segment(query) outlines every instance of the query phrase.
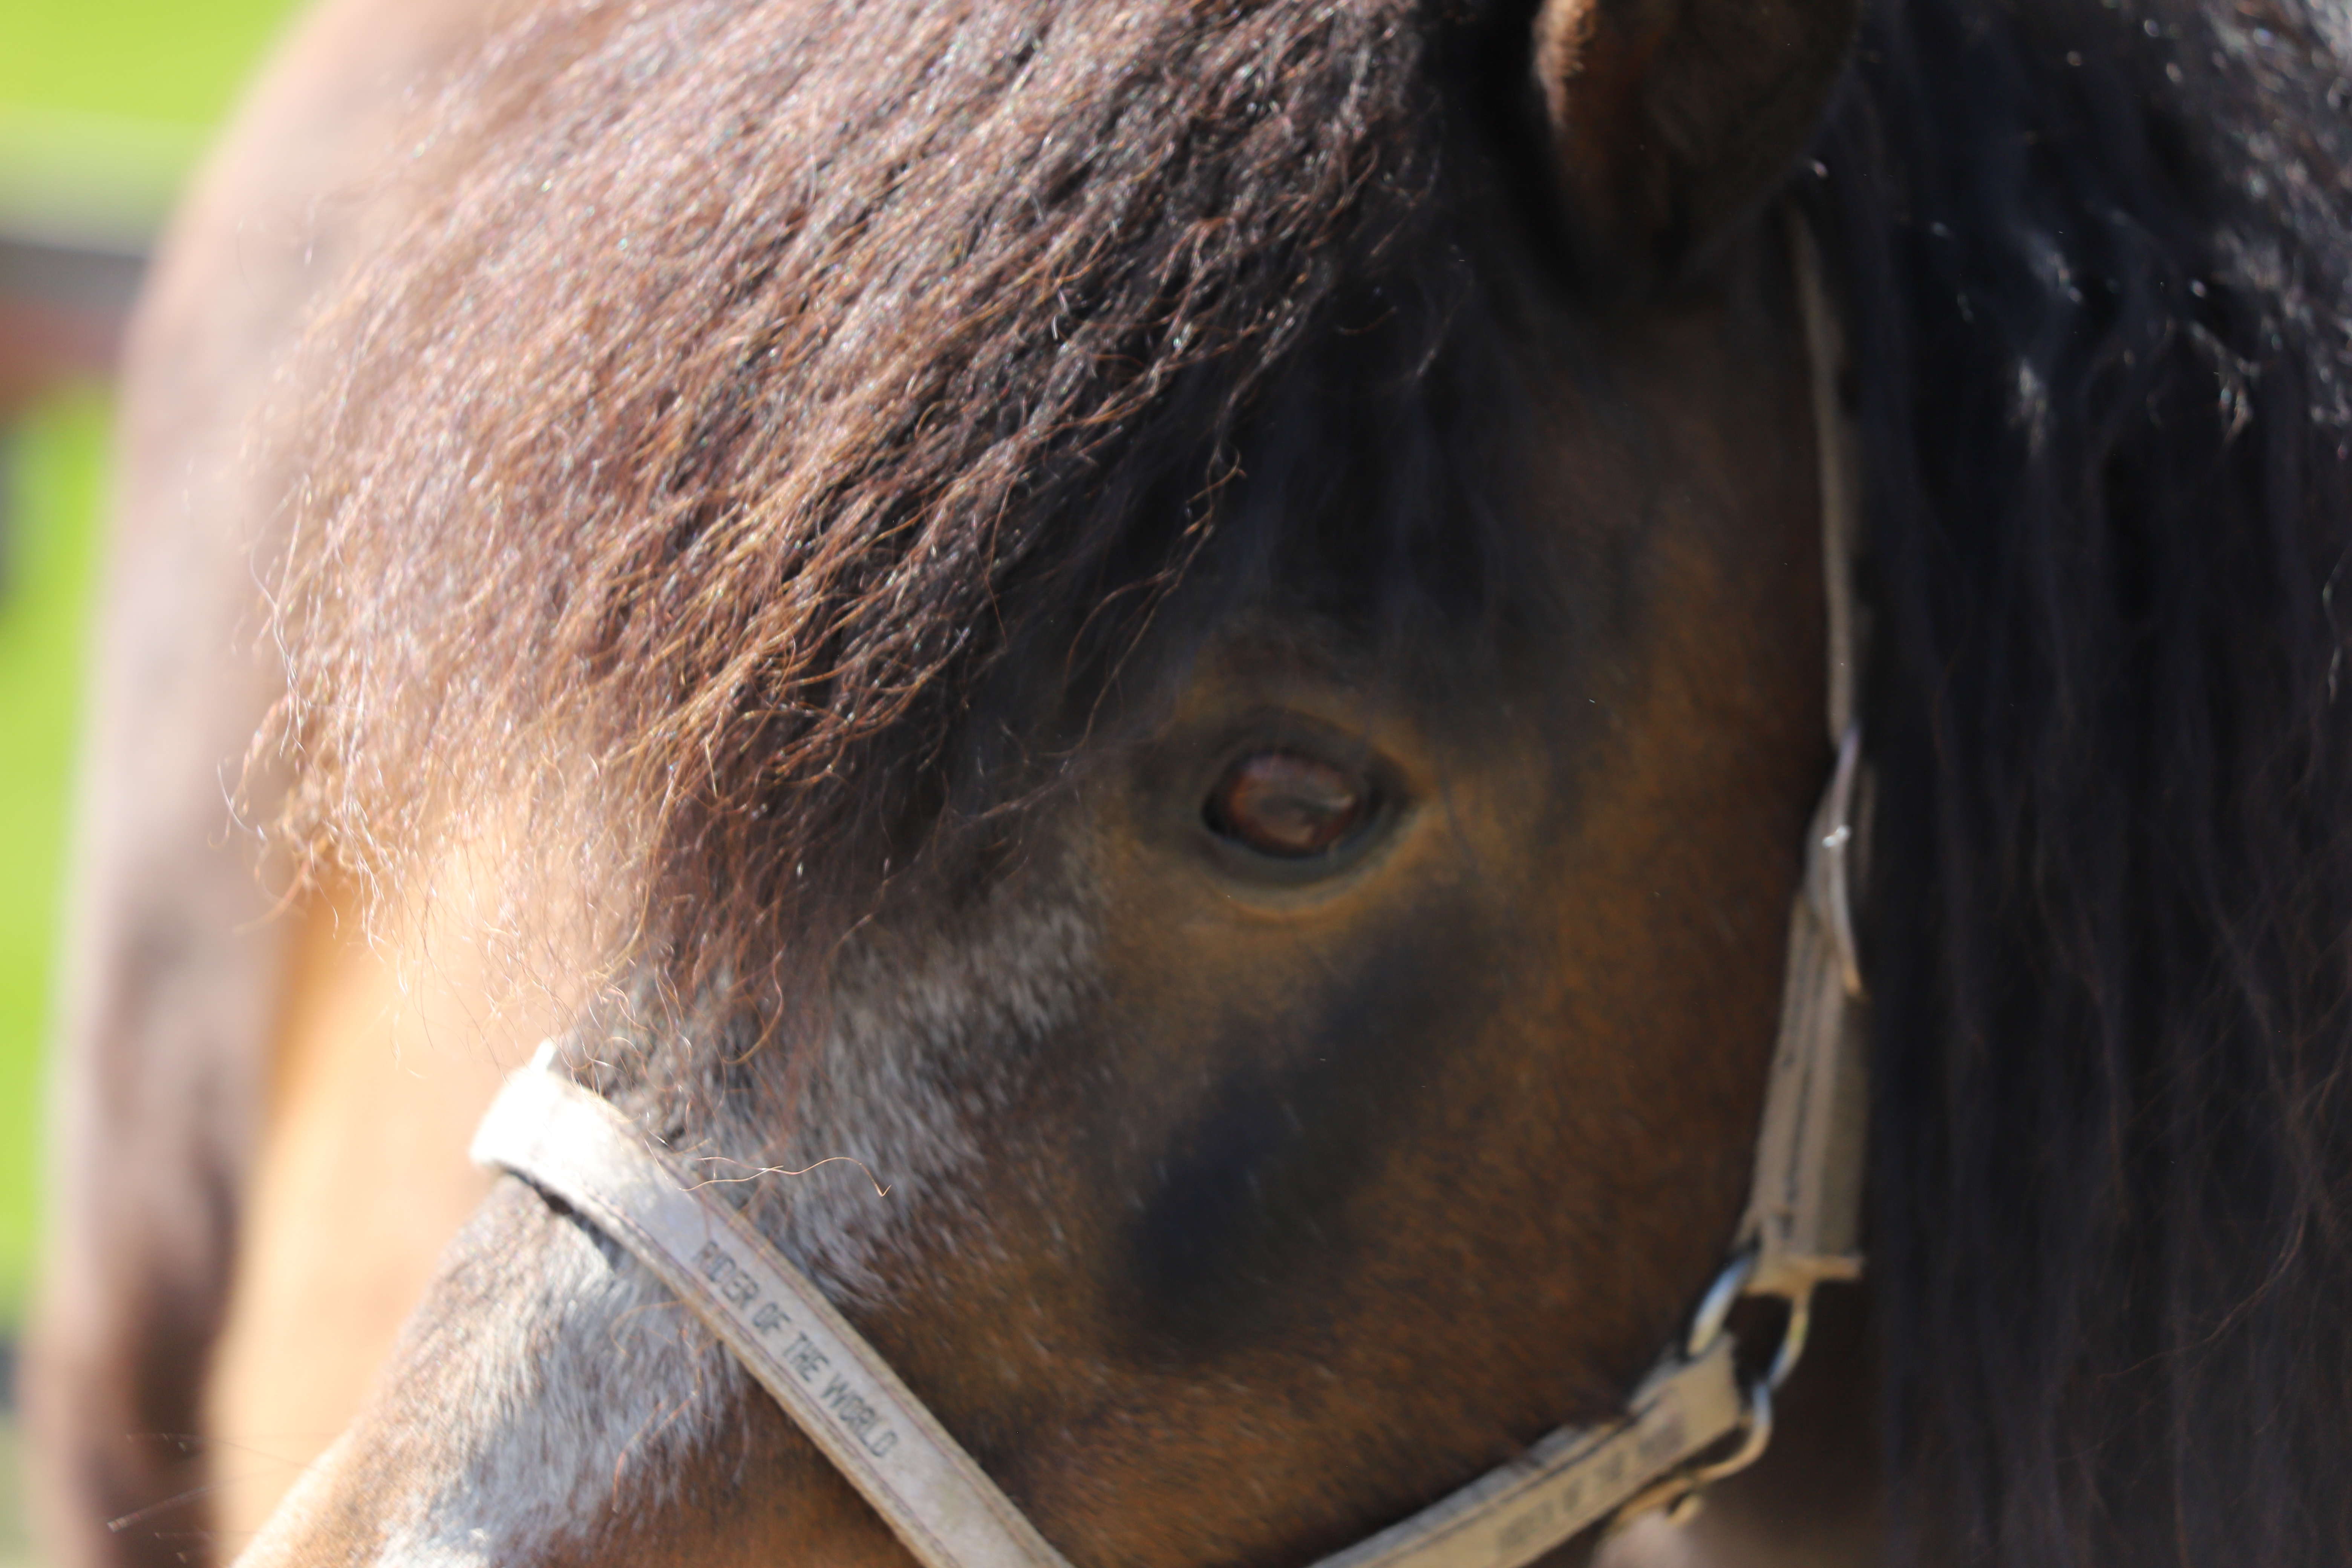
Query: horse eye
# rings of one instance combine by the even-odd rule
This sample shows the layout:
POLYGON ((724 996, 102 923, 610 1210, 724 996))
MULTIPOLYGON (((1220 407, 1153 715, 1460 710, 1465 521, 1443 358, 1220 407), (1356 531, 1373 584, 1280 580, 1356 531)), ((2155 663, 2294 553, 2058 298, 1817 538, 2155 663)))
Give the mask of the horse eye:
POLYGON ((1338 845, 1366 816, 1374 794, 1370 780, 1323 762, 1292 752, 1267 750, 1244 757, 1228 769, 1207 801, 1203 816, 1213 830, 1261 854, 1280 858, 1302 858, 1324 853, 1338 845))

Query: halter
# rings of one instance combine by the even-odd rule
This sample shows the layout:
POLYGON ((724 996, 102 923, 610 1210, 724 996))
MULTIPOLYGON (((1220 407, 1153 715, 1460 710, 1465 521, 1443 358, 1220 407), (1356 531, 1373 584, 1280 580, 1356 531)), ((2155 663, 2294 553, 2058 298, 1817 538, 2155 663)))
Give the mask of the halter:
MULTIPOLYGON (((1601 1521, 1617 1527, 1657 1509, 1686 1510, 1707 1485, 1760 1458, 1772 1430, 1772 1396, 1802 1355, 1815 1285, 1861 1277, 1860 1201, 1866 1114, 1862 984, 1852 921, 1859 815, 1866 794, 1854 689, 1864 631, 1853 584, 1859 485, 1846 410, 1837 390, 1843 347, 1809 231, 1793 220, 1789 229, 1809 349, 1822 498, 1828 627, 1828 720, 1838 763, 1809 829, 1804 874, 1791 914, 1781 1020, 1766 1095, 1749 1197, 1725 1266, 1675 1344, 1634 1391, 1622 1415, 1601 1426, 1559 1429, 1486 1477, 1311 1568, 1519 1568, 1601 1521), (1729 1327, 1734 1307, 1758 1298, 1783 1304, 1777 1342, 1740 1344, 1729 1327)), ((1069 1568, 1068 1564, 808 1279, 734 1209, 689 1179, 613 1105, 561 1073, 550 1041, 494 1100, 471 1145, 475 1163, 512 1172, 572 1206, 652 1269, 690 1307, 870 1503, 925 1568, 1069 1568)))

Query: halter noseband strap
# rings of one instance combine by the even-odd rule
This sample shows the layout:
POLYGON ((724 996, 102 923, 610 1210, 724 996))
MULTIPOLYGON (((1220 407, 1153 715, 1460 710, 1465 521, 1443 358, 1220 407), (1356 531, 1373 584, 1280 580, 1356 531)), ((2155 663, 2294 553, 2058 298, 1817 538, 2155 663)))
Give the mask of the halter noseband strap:
MULTIPOLYGON (((1696 1498, 1706 1484, 1755 1461, 1770 1436, 1771 1395, 1801 1355, 1814 1285, 1857 1278, 1865 1103, 1861 980, 1853 931, 1852 892, 1866 784, 1853 695, 1864 632, 1853 587, 1857 487, 1846 409, 1836 389, 1843 349, 1809 233, 1792 221, 1791 243, 1812 368, 1829 625, 1829 720, 1838 763, 1809 831, 1804 878, 1792 910, 1783 1005, 1748 1204, 1727 1264, 1697 1309, 1684 1342, 1668 1352, 1613 1422, 1555 1432, 1510 1463, 1313 1568, 1519 1568, 1600 1521, 1616 1523, 1696 1498), (1777 1344, 1738 1354, 1727 1321, 1738 1300, 1774 1297, 1789 1309, 1777 1344)), ((806 1277, 730 1206, 688 1178, 614 1106, 557 1071, 551 1042, 493 1102, 472 1143, 476 1163, 513 1172, 572 1206, 648 1266, 698 1315, 868 1501, 926 1568, 1068 1568, 1067 1563, 806 1277)))

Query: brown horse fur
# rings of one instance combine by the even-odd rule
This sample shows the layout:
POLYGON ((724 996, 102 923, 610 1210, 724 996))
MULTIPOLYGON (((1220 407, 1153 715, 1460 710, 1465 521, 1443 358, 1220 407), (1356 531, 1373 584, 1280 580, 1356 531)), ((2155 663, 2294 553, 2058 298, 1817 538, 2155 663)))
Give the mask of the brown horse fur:
MULTIPOLYGON (((1821 765, 1808 437, 1777 386, 1803 375, 1775 232, 1750 230, 1720 276, 1605 321, 1559 300, 1525 16, 1433 22, 1409 10, 810 7, 530 14, 433 108, 413 214, 313 335, 320 391, 295 428, 308 467, 280 603, 296 681, 283 734, 301 758, 294 830, 389 886, 502 835, 530 942, 606 977, 580 1063, 688 1145, 753 1168, 846 1149, 888 1176, 897 1220, 814 1185, 770 1215, 1014 1487, 1082 1554, 1164 1551, 1188 1467, 1290 1473, 1297 1501, 1193 1525, 1243 1555, 1337 1543, 1564 1417, 1608 1409, 1703 1282, 1735 1204, 1758 1080, 1696 1068, 1736 1039, 1751 1063, 1768 1036, 1793 833, 1821 765), (1338 1476, 1292 1418, 1239 1443, 1202 1390, 1208 1368, 1300 1402, 1285 1224, 1353 1228, 1476 1170, 1503 1213, 1545 1202, 1547 1167, 1589 1139, 1596 1187, 1561 1206, 1537 1295, 1557 1300, 1553 1373, 1530 1381, 1497 1322, 1469 1411, 1443 1383, 1322 1430, 1398 1434, 1338 1476), (1124 846, 1158 839, 1119 784, 1140 755, 1191 788, 1197 762, 1167 727, 1213 751, 1292 671, 1279 706, 1388 756, 1425 814, 1391 871, 1420 900, 1215 935, 1223 903, 1175 928, 1124 846), (1039 1135, 1063 1126, 1065 1082, 1013 1064, 1102 1049, 1146 1016, 1205 1026, 1098 1062, 1129 1102, 1091 1162, 976 1154, 970 1103, 1032 1104, 1039 1135), (1418 1069, 1373 1060, 1450 1036, 1487 1065, 1462 1073, 1454 1135, 1369 1164, 1354 1117, 1402 1117, 1418 1069), (1295 1017, 1282 1001, 1348 942, 1369 958, 1452 902, 1465 939, 1377 962, 1386 1000, 1343 986, 1295 1017), (1474 1109, 1565 1010, 1602 1019, 1509 1117, 1474 1109), (1721 1132, 1618 1165, 1625 1134, 1663 1105, 1721 1132), (1096 1194, 1131 1188, 1144 1230, 1122 1242, 1065 1183, 1097 1166, 1096 1194), (1512 824, 1587 878, 1521 883, 1512 824), (1530 725, 1443 719, 1448 694, 1482 687, 1530 725), (956 1341, 1004 1370, 962 1394, 940 1352, 956 1341), (1096 1234, 1078 1277, 1034 1248, 1061 1227, 1096 1234), (1229 1184, 1255 1163, 1296 1194, 1261 1213, 1229 1184), (1232 1057, 1234 1029, 1303 1051, 1287 1069, 1232 1057), (1600 1209, 1655 1240, 1598 1262, 1600 1209), (1606 913, 1646 887, 1674 937, 1606 913), (1641 1071, 1611 1067, 1604 1042, 1655 1036, 1641 1071), (1756 383, 1687 392, 1724 361, 1758 365, 1756 383), (1718 970, 1721 987, 1680 996, 1664 966, 1718 970), (1644 497, 1666 472, 1721 476, 1662 501, 1644 497), (937 1318, 995 1302, 976 1342, 937 1318), (1633 739, 1583 740, 1604 700, 1633 739), (1141 1321, 1088 1326, 1097 1289, 1141 1321), (1345 1068, 1313 1042, 1370 1028, 1345 1068), (1122 1440, 1025 1442, 1112 1421, 1122 1440), (1463 112, 1501 74, 1525 99, 1463 112), (1126 1149, 1172 1139, 1152 1177, 1126 1149)), ((444 1466, 355 1438, 314 1478, 269 1552, 440 1551, 459 1486, 506 1558, 556 1550, 572 1532, 494 1453, 444 1466)), ((554 1492, 706 1465, 706 1444, 748 1417, 732 1375, 667 1352, 647 1368, 648 1396, 706 1391, 641 1443, 550 1389, 554 1492)), ((1346 1321, 1365 1375, 1445 1330, 1396 1291, 1484 1223, 1399 1216, 1346 1321)), ((399 1399, 478 1398, 520 1371, 499 1339, 458 1349, 457 1294, 522 1285, 452 1278, 405 1357, 399 1399)), ((796 1464, 703 1552, 758 1552, 779 1507, 830 1480, 796 1464)), ((497 1250, 570 1276, 527 1212, 497 1250)), ((582 1310, 635 1319, 639 1299, 590 1291, 582 1310)))
MULTIPOLYGON (((747 1163, 829 1138, 889 1169, 903 1216, 879 1237, 854 1195, 810 1186, 772 1216, 923 1382, 926 1330, 870 1316, 910 1268, 1005 1305, 992 1342, 1009 1373, 1077 1327, 953 1255, 975 1204, 1028 1215, 1057 1184, 997 1193, 941 1074, 993 1097, 1044 1092, 981 1071, 993 1057, 1118 1037, 1103 989, 1219 1028, 1211 997, 1258 969, 1263 1029, 1308 1053, 1264 1081, 1197 1082, 1234 1039, 1162 1040, 1126 1067, 1129 1141, 1175 1137, 1163 1177, 1112 1163, 1148 1222, 1131 1239, 1145 1338, 1101 1349, 1116 1367, 1243 1353, 1228 1374, 1277 1387, 1296 1312, 1265 1292, 1281 1225, 1396 1211, 1421 1189, 1475 1199, 1458 1227, 1414 1218, 1358 1302, 1370 1372, 1440 1327, 1393 1292, 1500 1216, 1542 1209, 1571 1126, 1611 1151, 1670 1102, 1716 1129, 1562 1206, 1536 1292, 1555 1370, 1526 1377, 1524 1310, 1477 1359, 1482 1411, 1429 1384, 1428 1429, 1340 1476, 1292 1443, 1297 1516, 1227 1520, 1227 1539, 1337 1540, 1560 1420, 1608 1409, 1704 1280, 1736 1200, 1757 1079, 1699 1068, 1723 1050, 1754 1063, 1767 1037, 1795 827, 1820 768, 1810 440, 1782 386, 1803 376, 1777 234, 1727 237, 1721 272, 1610 322, 1562 299, 1527 18, 1267 9, 1223 16, 718 6, 636 19, 592 10, 516 16, 425 111, 394 235, 333 301, 286 384, 320 389, 283 427, 297 472, 280 632, 293 654, 294 828, 324 865, 413 891, 425 869, 512 845, 531 952, 583 960, 599 1028, 577 1037, 611 1088, 747 1163), (1286 965, 1328 972, 1328 907, 1215 937, 1224 901, 1192 923, 1207 945, 1172 967, 1148 934, 1166 910, 1121 849, 1194 817, 1124 821, 1139 757, 1197 784, 1170 724, 1207 746, 1282 677, 1285 709, 1381 749, 1417 810, 1391 854, 1474 946, 1422 938, 1376 968, 1425 994, 1400 1035, 1345 992, 1285 1023, 1286 965), (1486 1036, 1454 1133, 1402 1162, 1374 1161, 1338 1113, 1402 1115, 1416 1068, 1314 1070, 1313 1039, 1337 1026, 1388 1045, 1486 1036), (1507 1117, 1473 1112, 1482 1079, 1559 1028, 1563 1007, 1597 1020, 1507 1117), (1604 1209, 1656 1238, 1655 1257, 1598 1262, 1604 1209), (1269 1159, 1297 1194, 1256 1216, 1232 1180, 1269 1159), (1532 725, 1448 717, 1454 693, 1480 687, 1532 725), (1624 1070, 1604 1043, 1654 1033, 1675 1043, 1624 1070), (1304 1145, 1260 1121, 1259 1105, 1296 1105, 1304 1145), (1453 991, 1481 1001, 1447 1028, 1428 1010, 1453 991), (1727 359, 1759 374, 1688 395, 1727 359), (1569 835, 1536 863, 1514 834, 1569 835), (1723 984, 1692 994, 1667 976, 1696 966, 1723 984), (1501 873, 1584 863, 1583 879, 1501 873), (1498 987, 1481 952, 1526 972, 1498 987)), ((1006 1412, 941 1398, 984 1453, 1030 1483, 1047 1524, 1129 1552, 1181 1499, 1186 1465, 1270 1464, 1283 1424, 1212 1460, 1215 1386, 1167 1365, 1095 1410, 1131 1429, 1077 1473, 1022 1454, 1006 1412)), ((764 1415, 720 1369, 669 1356, 726 1403, 652 1430, 624 1480, 764 1415)), ((369 1483, 376 1518, 310 1510, 383 1542, 426 1472, 369 1483)), ((762 1508, 831 1486, 794 1458, 762 1508)), ((1392 949, 1403 933, 1360 910, 1353 939, 1392 949)), ((314 1490, 376 1458, 361 1443, 314 1477, 314 1490)), ((500 1198, 536 1258, 554 1235, 500 1198)), ((421 1331, 463 1329, 446 1292, 421 1331)), ((472 1351, 436 1358, 462 1388, 472 1351)))
MULTIPOLYGON (((1555 1424, 1608 1411, 1706 1280, 1740 1187, 1795 830, 1822 763, 1805 372, 1779 237, 1754 212, 1822 106, 1843 13, 1628 0, 1535 6, 735 5, 522 8, 487 21, 367 207, 387 226, 311 332, 271 452, 300 478, 279 582, 295 846, 398 910, 450 864, 512 864, 506 925, 582 1009, 569 1059, 688 1155, 738 1172, 852 1152, 891 1181, 748 1179, 735 1186, 1076 1562, 1298 1561, 1390 1520, 1555 1424), (1272 742, 1373 770, 1396 810, 1332 877, 1284 879, 1204 838, 1202 797, 1236 746, 1272 742)), ((2343 557, 2345 160, 2326 27, 2290 6, 1885 0, 1801 187, 1844 284, 1865 430, 1882 648, 1868 704, 1881 795, 1874 1259, 1898 1555, 1922 1563, 2336 1562, 2346 1555, 2341 1095, 2351 879, 2332 588, 2343 557)), ((256 1549, 255 1562, 900 1561, 872 1519, 625 1255, 523 1186, 503 1183, 458 1243, 369 1405, 256 1549)), ((1713 1547, 1757 1562, 1792 1493, 1728 1492, 1713 1547)), ((1866 1477, 1821 1505, 1848 1562, 1873 1551, 1866 1477)), ((1771 1461, 1830 1474, 1802 1441, 1771 1461)))
POLYGON ((1855 16, 1851 7, 1769 0, 1744 5, 1690 5, 1664 0, 1579 0, 1545 5, 1538 16, 1533 67, 1549 124, 1551 161, 1564 198, 1556 210, 1581 265, 1580 280, 1587 289, 1673 277, 1768 191, 1816 130, 1822 105, 1843 63, 1855 16))

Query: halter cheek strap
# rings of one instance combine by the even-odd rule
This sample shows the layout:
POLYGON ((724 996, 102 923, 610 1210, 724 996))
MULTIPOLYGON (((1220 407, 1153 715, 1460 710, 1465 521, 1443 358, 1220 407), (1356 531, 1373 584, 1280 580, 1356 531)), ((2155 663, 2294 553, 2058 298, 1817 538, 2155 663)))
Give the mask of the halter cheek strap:
MULTIPOLYGON (((1856 830, 1866 785, 1852 693, 1863 634, 1852 585, 1856 487, 1845 409, 1835 390, 1843 350, 1809 234, 1792 223, 1792 248, 1811 356, 1829 616, 1830 727, 1839 763, 1809 831, 1804 878, 1792 911, 1782 1013, 1748 1203, 1727 1264, 1700 1304, 1686 1334, 1635 1391, 1622 1416, 1600 1426, 1559 1430, 1501 1468, 1312 1568, 1519 1568, 1592 1526, 1679 1504, 1759 1456, 1771 1431, 1771 1395, 1801 1354, 1814 1285, 1860 1277, 1860 1194, 1865 1119, 1861 980, 1851 921, 1856 830), (1727 1324, 1735 1305, 1762 1296, 1788 1306, 1776 1346, 1737 1347, 1727 1324)), ((557 1071, 551 1042, 495 1100, 473 1141, 476 1163, 513 1172, 575 1208, 650 1268, 693 1310, 869 1502, 925 1568, 1068 1568, 1068 1564, 807 1278, 731 1207, 688 1177, 614 1106, 557 1071)))

